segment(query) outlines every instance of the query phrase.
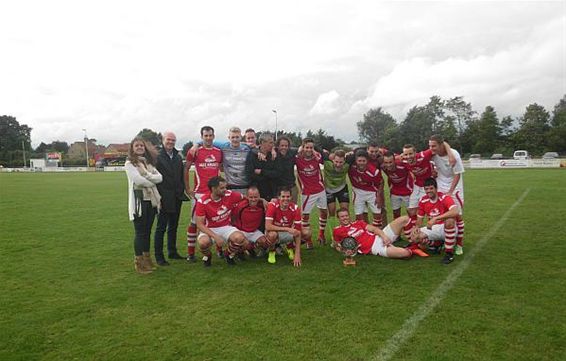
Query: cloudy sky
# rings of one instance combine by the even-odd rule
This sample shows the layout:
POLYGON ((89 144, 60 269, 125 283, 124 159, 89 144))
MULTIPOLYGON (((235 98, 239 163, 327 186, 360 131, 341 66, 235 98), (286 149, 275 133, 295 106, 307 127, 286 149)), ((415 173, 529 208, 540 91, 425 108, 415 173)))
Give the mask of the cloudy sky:
POLYGON ((479 113, 487 105, 494 106, 499 115, 520 115, 528 104, 536 102, 550 110, 566 92, 566 1, 462 1, 439 2, 415 1, 213 1, 33 1, 19 0, 0 2, 0 113, 15 116, 19 122, 32 126, 32 144, 61 140, 72 142, 83 137, 83 128, 101 143, 127 142, 142 128, 176 131, 179 143, 197 139, 201 125, 213 125, 221 138, 230 126, 253 127, 259 130, 275 128, 274 108, 278 111, 278 128, 293 132, 321 128, 343 140, 358 140, 356 124, 369 108, 380 106, 401 121, 411 106, 425 104, 432 94, 444 97, 464 96, 479 113))

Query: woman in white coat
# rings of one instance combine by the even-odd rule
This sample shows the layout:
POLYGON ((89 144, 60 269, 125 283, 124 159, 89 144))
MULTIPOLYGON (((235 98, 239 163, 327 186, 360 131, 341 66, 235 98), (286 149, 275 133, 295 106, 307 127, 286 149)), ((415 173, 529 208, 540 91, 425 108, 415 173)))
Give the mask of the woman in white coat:
POLYGON ((128 179, 128 205, 129 219, 133 221, 135 233, 134 241, 135 263, 135 269, 138 273, 145 274, 151 273, 154 268, 149 252, 150 248, 150 238, 152 226, 157 212, 159 211, 161 204, 161 198, 157 189, 156 185, 162 181, 162 177, 155 167, 157 157, 157 153, 152 145, 148 144, 142 137, 136 137, 131 141, 125 168, 128 179))

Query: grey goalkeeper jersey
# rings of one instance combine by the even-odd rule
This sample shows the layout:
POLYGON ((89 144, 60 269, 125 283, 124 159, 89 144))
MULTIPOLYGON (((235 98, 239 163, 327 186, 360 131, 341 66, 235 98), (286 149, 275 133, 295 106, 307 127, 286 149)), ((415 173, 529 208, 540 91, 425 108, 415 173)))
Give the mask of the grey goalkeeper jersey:
POLYGON ((250 150, 249 146, 242 144, 237 148, 233 148, 228 142, 220 146, 223 154, 223 160, 222 160, 226 181, 229 186, 235 186, 244 188, 249 186, 249 180, 246 173, 246 160, 250 150))

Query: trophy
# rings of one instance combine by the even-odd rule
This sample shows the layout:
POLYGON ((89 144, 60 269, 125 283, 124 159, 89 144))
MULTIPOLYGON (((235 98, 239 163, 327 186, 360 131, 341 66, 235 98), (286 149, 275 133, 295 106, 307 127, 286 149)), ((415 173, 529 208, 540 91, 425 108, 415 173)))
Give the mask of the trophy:
POLYGON ((357 254, 357 252, 359 245, 356 239, 352 237, 347 237, 342 240, 341 245, 342 252, 344 253, 345 257, 343 261, 344 266, 356 266, 356 262, 353 257, 357 254))

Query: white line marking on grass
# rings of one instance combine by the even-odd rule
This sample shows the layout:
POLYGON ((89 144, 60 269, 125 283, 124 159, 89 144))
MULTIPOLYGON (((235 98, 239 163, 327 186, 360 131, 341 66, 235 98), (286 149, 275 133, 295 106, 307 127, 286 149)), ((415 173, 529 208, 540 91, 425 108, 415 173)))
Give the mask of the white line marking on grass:
POLYGON ((443 299, 448 291, 453 287, 458 279, 471 263, 477 253, 479 253, 483 247, 496 233, 507 220, 512 212, 525 198, 531 189, 529 187, 505 213, 487 233, 478 241, 476 245, 437 288, 426 302, 421 305, 416 311, 403 325, 399 331, 388 340, 384 347, 372 360, 389 360, 396 354, 399 349, 413 334, 421 321, 429 315, 443 299))

